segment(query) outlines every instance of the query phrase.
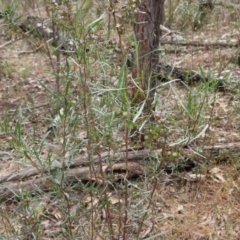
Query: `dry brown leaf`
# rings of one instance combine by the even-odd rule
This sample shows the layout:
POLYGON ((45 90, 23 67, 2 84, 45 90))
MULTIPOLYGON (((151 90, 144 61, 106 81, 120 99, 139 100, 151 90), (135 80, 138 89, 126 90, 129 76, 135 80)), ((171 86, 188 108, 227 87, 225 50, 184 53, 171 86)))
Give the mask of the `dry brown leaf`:
POLYGON ((205 214, 202 218, 202 222, 199 224, 204 225, 214 225, 215 223, 215 221, 211 213, 207 213, 209 214, 205 214))
POLYGON ((186 174, 184 178, 185 179, 189 181, 194 181, 192 182, 197 181, 198 181, 206 179, 206 175, 193 173, 188 173, 190 174, 186 174))
POLYGON ((176 208, 176 212, 179 214, 182 214, 183 213, 183 209, 184 209, 183 205, 178 205, 177 210, 176 208))
POLYGON ((141 239, 143 239, 149 236, 149 233, 151 233, 154 227, 155 223, 154 221, 151 221, 148 227, 140 236, 141 239))
POLYGON ((190 174, 188 175, 191 180, 202 180, 206 179, 206 175, 202 174, 190 174))
POLYGON ((114 205, 118 203, 122 203, 124 201, 118 197, 114 196, 110 196, 109 199, 110 202, 112 202, 110 203, 114 205))
POLYGON ((226 181, 223 176, 223 171, 220 169, 216 167, 212 168, 209 172, 210 172, 210 175, 215 182, 222 183, 226 182, 226 181))
POLYGON ((87 204, 87 208, 89 209, 96 205, 99 201, 100 200, 94 197, 87 196, 83 201, 83 202, 87 204))
POLYGON ((60 212, 61 211, 59 211, 56 209, 55 209, 52 214, 55 218, 56 219, 58 220, 62 218, 62 216, 60 212))

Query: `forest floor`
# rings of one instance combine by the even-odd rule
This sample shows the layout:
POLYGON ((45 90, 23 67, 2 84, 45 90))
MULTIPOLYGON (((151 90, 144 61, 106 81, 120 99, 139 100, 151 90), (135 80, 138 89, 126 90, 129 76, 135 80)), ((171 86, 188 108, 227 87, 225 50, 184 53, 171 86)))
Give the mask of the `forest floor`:
MULTIPOLYGON (((102 200, 101 190, 90 190, 97 192, 94 196, 86 189, 94 186, 85 184, 84 190, 67 189, 65 194, 70 200, 65 202, 64 195, 58 194, 53 190, 32 196, 26 195, 26 199, 16 200, 4 200, 0 206, 0 239, 33 239, 33 231, 36 239, 121 239, 123 218, 120 214, 128 214, 126 233, 127 239, 213 239, 220 240, 230 239, 235 240, 240 239, 240 175, 239 171, 240 163, 238 154, 230 150, 224 153, 219 162, 214 159, 202 159, 201 152, 197 154, 201 160, 198 168, 188 172, 175 172, 167 174, 160 170, 153 179, 143 178, 128 180, 128 206, 125 210, 125 188, 120 184, 106 191, 109 195, 109 210, 112 214, 111 225, 106 217, 105 208, 101 209, 102 200), (142 219, 144 219, 140 233, 137 233, 142 219), (109 237, 112 233, 107 226, 111 226, 115 237, 109 237), (71 216, 71 224, 68 220, 66 216, 68 212, 71 216), (90 209, 94 209, 91 217, 88 216, 90 209), (139 238, 133 237, 138 234, 139 238)), ((240 107, 240 96, 239 87, 240 71, 239 66, 229 61, 235 54, 239 54, 235 48, 205 46, 197 49, 193 46, 180 47, 176 45, 162 45, 163 53, 159 59, 168 64, 183 69, 193 70, 207 74, 211 74, 212 78, 223 79, 225 85, 223 91, 205 91, 205 85, 197 84, 188 86, 177 81, 158 89, 159 98, 156 113, 160 121, 165 122, 168 127, 167 145, 174 145, 190 137, 194 138, 202 132, 192 144, 194 150, 205 146, 240 142, 240 107), (181 52, 169 53, 169 49, 181 49, 181 52), (206 124, 210 124, 207 130, 203 131, 206 124)), ((0 38, 0 128, 0 178, 7 173, 14 173, 35 166, 37 156, 29 158, 28 153, 22 151, 26 144, 30 149, 38 149, 40 158, 48 161, 49 155, 58 160, 67 157, 69 153, 62 153, 62 137, 45 139, 48 143, 40 147, 35 147, 43 138, 56 110, 52 109, 51 96, 44 86, 54 91, 56 90, 56 80, 51 66, 51 62, 45 50, 33 51, 36 46, 27 39, 17 38, 7 44, 6 34, 2 31, 0 38), (21 134, 21 144, 18 138, 21 134)), ((189 41, 215 41, 224 40, 239 41, 239 28, 235 28, 233 23, 220 23, 208 24, 196 32, 186 31, 183 37, 189 41)), ((76 129, 76 135, 85 135, 82 125, 76 129)), ((86 147, 78 149, 77 156, 87 152, 86 147)), ((155 164, 151 162, 145 163, 146 167, 155 164)))

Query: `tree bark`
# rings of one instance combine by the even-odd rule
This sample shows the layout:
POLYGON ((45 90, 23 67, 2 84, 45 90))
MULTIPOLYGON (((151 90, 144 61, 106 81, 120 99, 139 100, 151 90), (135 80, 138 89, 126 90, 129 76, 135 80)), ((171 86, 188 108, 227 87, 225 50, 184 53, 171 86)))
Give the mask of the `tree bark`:
POLYGON ((152 104, 154 97, 157 78, 155 73, 157 64, 159 63, 159 54, 158 50, 159 46, 160 30, 160 26, 163 22, 164 16, 164 0, 140 0, 137 8, 135 11, 135 19, 134 30, 135 36, 137 43, 137 47, 135 57, 135 64, 132 71, 133 78, 135 82, 138 86, 133 89, 133 94, 132 98, 134 104, 139 103, 146 101, 145 104, 144 113, 149 114, 152 108, 152 104))

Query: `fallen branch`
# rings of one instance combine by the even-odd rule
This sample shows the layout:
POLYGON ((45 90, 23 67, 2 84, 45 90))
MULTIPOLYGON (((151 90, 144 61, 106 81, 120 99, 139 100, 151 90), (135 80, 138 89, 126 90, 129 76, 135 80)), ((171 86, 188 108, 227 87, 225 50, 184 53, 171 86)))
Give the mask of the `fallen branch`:
POLYGON ((15 39, 11 40, 10 40, 5 43, 1 45, 0 44, 0 49, 1 49, 14 42, 15 42, 15 39))
POLYGON ((238 41, 230 41, 224 40, 212 42, 193 41, 174 41, 164 40, 160 40, 161 45, 171 45, 188 46, 194 46, 201 47, 199 46, 210 47, 238 47, 240 46, 240 42, 238 41))
POLYGON ((4 200, 7 198, 17 197, 18 199, 20 193, 27 192, 36 193, 45 191, 49 191, 52 188, 60 183, 61 185, 61 180, 64 179, 64 185, 75 184, 80 182, 91 181, 97 182, 98 184, 102 184, 107 185, 111 179, 111 183, 127 177, 128 178, 139 176, 144 174, 143 168, 139 164, 131 162, 126 167, 125 163, 120 164, 116 164, 112 166, 103 166, 101 171, 99 167, 94 168, 94 173, 92 173, 92 169, 89 167, 85 167, 70 169, 63 172, 59 172, 59 176, 54 178, 53 176, 48 176, 37 178, 32 179, 22 182, 21 181, 15 182, 11 182, 0 187, 0 201, 4 200), (103 173, 104 176, 100 174, 103 173), (105 177, 107 175, 109 177, 105 177))
MULTIPOLYGON (((161 155, 160 150, 155 151, 147 150, 140 150, 138 151, 128 151, 128 165, 125 164, 126 156, 126 152, 115 153, 113 152, 106 152, 100 156, 93 156, 90 163, 88 157, 82 157, 75 159, 66 169, 62 166, 54 167, 48 170, 44 169, 41 172, 34 168, 16 173, 7 174, 4 176, 0 174, 0 183, 6 182, 0 186, 0 197, 2 201, 7 198, 18 197, 19 193, 24 191, 39 192, 47 191, 60 182, 64 181, 63 185, 72 185, 80 182, 93 181, 99 184, 107 185, 122 179, 141 176, 144 175, 144 170, 140 162, 149 157, 155 157, 161 155), (102 161, 102 169, 96 164, 102 161), (58 173, 56 178, 56 174, 50 174, 55 171, 58 173), (91 167, 83 165, 90 165, 91 162, 91 167), (93 171, 92 166, 95 166, 93 171), (30 177, 32 179, 26 179, 30 177)), ((222 153, 222 149, 228 155, 233 152, 239 152, 240 146, 240 142, 234 142, 202 147, 201 155, 197 155, 189 148, 180 148, 181 155, 190 158, 193 156, 199 161, 203 161, 204 157, 210 159, 220 156, 222 153), (200 160, 199 160, 199 156, 204 156, 200 160)), ((182 166, 182 169, 186 169, 186 166, 182 166)), ((171 148, 169 150, 177 151, 171 148)), ((170 155, 171 159, 172 155, 170 155)))
POLYGON ((42 48, 47 44, 53 40, 53 38, 52 38, 48 40, 33 50, 29 51, 22 51, 18 54, 19 56, 22 55, 27 54, 31 54, 36 52, 42 48))
MULTIPOLYGON (((113 152, 105 152, 100 156, 93 156, 90 163, 88 157, 80 157, 73 160, 67 167, 72 168, 83 167, 90 164, 97 164, 101 161, 105 165, 112 161, 114 164, 123 162, 126 158, 126 152, 117 153, 113 152)), ((61 169, 61 167, 52 166, 51 169, 43 169, 40 171, 35 168, 31 168, 26 170, 4 174, 0 175, 0 183, 12 181, 22 181, 30 177, 47 174, 51 171, 54 171, 56 168, 61 169)), ((203 152, 202 155, 209 153, 211 156, 211 153, 216 153, 216 151, 224 150, 233 151, 240 149, 240 142, 236 142, 234 143, 230 143, 220 144, 209 146, 205 146, 202 148, 203 152)), ((128 161, 133 161, 131 162, 143 160, 150 156, 154 156, 154 151, 148 150, 140 150, 136 151, 128 151, 128 161)), ((187 156, 191 155, 191 150, 187 149, 182 149, 181 153, 187 156)))
MULTIPOLYGON (((93 156, 89 163, 89 161, 88 157, 80 157, 75 159, 70 163, 68 167, 70 168, 74 168, 86 165, 99 163, 101 158, 102 163, 105 163, 113 161, 115 163, 124 161, 126 158, 126 152, 115 153, 113 152, 104 152, 101 156, 101 157, 97 156, 93 156)), ((23 171, 10 173, 11 174, 0 175, 0 183, 6 182, 9 181, 21 181, 27 178, 34 176, 43 174, 47 174, 50 171, 56 169, 56 166, 52 166, 51 169, 41 169, 41 171, 35 168, 28 169, 23 171)), ((128 161, 136 161, 141 160, 148 157, 151 153, 151 151, 149 150, 141 150, 137 151, 132 151, 128 152, 128 161)))
POLYGON ((203 150, 229 150, 235 151, 233 150, 239 150, 240 148, 240 142, 234 142, 232 143, 228 143, 218 144, 210 146, 205 146, 204 145, 203 150))

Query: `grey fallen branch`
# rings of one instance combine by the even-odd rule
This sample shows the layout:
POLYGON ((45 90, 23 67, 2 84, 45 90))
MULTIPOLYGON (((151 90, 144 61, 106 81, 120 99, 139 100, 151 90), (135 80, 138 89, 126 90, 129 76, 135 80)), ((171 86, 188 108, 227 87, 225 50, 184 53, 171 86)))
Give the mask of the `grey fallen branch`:
POLYGON ((180 34, 179 32, 171 30, 166 27, 162 25, 160 25, 160 30, 165 33, 162 37, 161 35, 161 39, 164 39, 166 36, 171 35, 171 36, 173 40, 175 35, 175 38, 183 40, 181 39, 183 39, 180 34))
MULTIPOLYGON (((113 152, 105 152, 99 156, 93 156, 91 160, 88 159, 88 157, 80 157, 75 159, 69 164, 68 168, 75 168, 92 164, 98 164, 101 160, 103 164, 110 162, 118 163, 116 162, 122 162, 127 159, 126 158, 126 152, 115 153, 113 152)), ((41 169, 39 170, 35 168, 31 168, 26 170, 21 171, 3 175, 0 175, 0 183, 11 181, 22 181, 27 178, 42 174, 48 174, 48 172, 57 168, 64 168, 64 163, 62 165, 63 167, 59 166, 58 167, 54 166, 49 170, 50 169, 41 169)), ((127 155, 128 161, 135 161, 142 160, 147 157, 150 156, 151 152, 150 150, 141 150, 137 151, 129 151, 127 155)))
POLYGON ((15 39, 11 39, 13 40, 10 40, 1 45, 0 44, 0 49, 4 48, 14 42, 15 42, 15 39))
MULTIPOLYGON (((125 161, 127 156, 127 161, 137 161, 142 160, 148 157, 154 157, 154 151, 148 150, 138 150, 136 151, 129 151, 126 155, 126 152, 119 152, 117 153, 113 151, 109 152, 105 152, 98 156, 92 156, 91 160, 87 157, 79 157, 74 159, 67 167, 70 168, 75 168, 83 166, 87 166, 91 164, 99 164, 100 160, 104 164, 111 162, 116 163, 125 161)), ((29 169, 0 175, 0 183, 11 181, 21 181, 27 178, 41 174, 46 174, 49 172, 49 169, 43 169, 39 170, 35 168, 31 168, 29 169)), ((202 148, 203 152, 209 152, 219 150, 227 150, 232 151, 240 149, 240 142, 235 142, 233 143, 228 143, 220 144, 209 146, 205 146, 202 148)), ((65 165, 61 166, 52 166, 50 171, 59 168, 64 168, 65 165)), ((189 150, 188 152, 186 148, 186 155, 189 155, 189 150)), ((64 161, 68 161, 67 159, 64 161)))
POLYGON ((36 52, 42 48, 47 44, 48 44, 48 43, 53 41, 53 38, 52 38, 48 40, 33 50, 31 51, 22 51, 18 54, 19 56, 22 55, 27 54, 31 54, 36 52))
POLYGON ((198 47, 202 46, 203 47, 238 47, 240 46, 240 42, 238 41, 230 41, 224 40, 212 42, 196 41, 174 41, 164 40, 160 40, 161 45, 170 45, 187 46, 194 46, 198 47))
MULTIPOLYGON (((144 170, 141 164, 144 159, 158 155, 160 151, 157 152, 149 150, 140 150, 134 151, 116 153, 112 152, 106 152, 98 156, 93 156, 90 162, 87 157, 75 158, 69 166, 64 165, 47 169, 38 170, 33 168, 27 170, 4 175, 0 175, 0 200, 4 200, 8 198, 18 197, 19 193, 27 191, 33 193, 47 191, 57 184, 72 185, 81 182, 86 182, 90 181, 107 185, 124 178, 138 177, 139 176, 144 175, 144 170), (54 174, 50 174, 56 170, 57 176, 54 174), (100 167, 100 160, 102 163, 102 170, 100 167), (127 165, 125 162, 127 156, 127 165)), ((228 143, 209 146, 204 146, 201 153, 203 162, 205 155, 207 159, 220 155, 223 149, 229 156, 229 152, 239 152, 240 146, 240 142, 236 142, 234 143, 228 143)), ((193 156, 197 157, 197 161, 199 161, 199 155, 195 155, 191 149, 185 148, 180 149, 182 155, 189 157, 193 156)))
POLYGON ((130 178, 135 176, 137 177, 144 174, 144 168, 137 163, 130 162, 126 165, 125 163, 117 163, 110 166, 104 165, 101 170, 99 166, 97 166, 93 169, 89 167, 85 167, 70 169, 68 169, 63 172, 59 171, 57 176, 47 175, 42 177, 34 178, 24 181, 10 182, 7 184, 1 185, 0 190, 0 202, 8 198, 16 197, 18 198, 20 194, 26 192, 37 193, 45 191, 49 191, 53 186, 59 185, 63 186, 76 184, 82 182, 86 182, 93 181, 99 184, 107 185, 114 182, 124 178, 130 178))

